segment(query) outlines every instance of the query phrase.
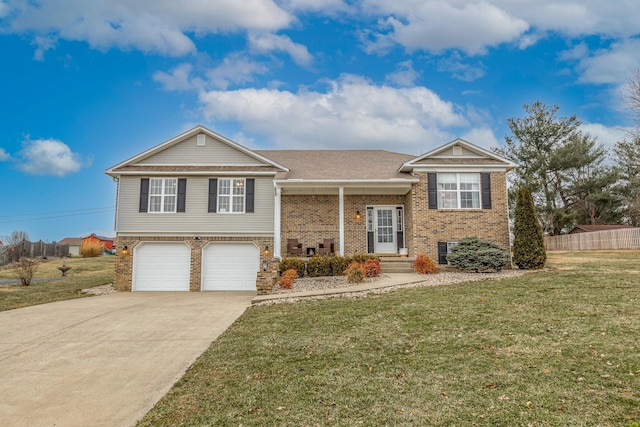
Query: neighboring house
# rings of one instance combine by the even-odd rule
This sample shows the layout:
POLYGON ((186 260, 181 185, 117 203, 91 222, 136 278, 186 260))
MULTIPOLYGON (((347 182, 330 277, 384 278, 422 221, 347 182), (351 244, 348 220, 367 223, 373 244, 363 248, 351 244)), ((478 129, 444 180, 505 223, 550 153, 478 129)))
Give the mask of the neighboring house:
POLYGON ((94 241, 99 242, 103 244, 105 249, 105 252, 113 252, 114 250, 114 239, 108 237, 98 236, 95 234, 91 234, 91 235, 86 237, 82 239, 82 242, 89 241, 94 241))
POLYGON ((635 228, 631 225, 611 224, 600 224, 592 225, 588 225, 578 225, 571 229, 568 234, 575 234, 589 232, 600 231, 604 231, 628 228, 635 228))
POLYGON ((115 285, 118 290, 257 290, 265 293, 270 287, 269 277, 259 271, 277 269, 277 259, 287 255, 287 239, 298 239, 303 248, 317 248, 324 239, 333 239, 336 254, 372 253, 394 255, 402 248, 407 248, 410 257, 423 253, 443 263, 451 245, 463 237, 474 236, 492 240, 508 250, 509 240, 506 173, 517 165, 508 160, 459 138, 418 157, 379 150, 251 150, 205 128, 199 126, 106 170, 117 181, 115 229, 118 252, 115 285))
POLYGON ((83 239, 81 238, 64 238, 64 239, 56 243, 59 245, 68 245, 69 247, 69 256, 78 256, 80 253, 80 247, 83 239))

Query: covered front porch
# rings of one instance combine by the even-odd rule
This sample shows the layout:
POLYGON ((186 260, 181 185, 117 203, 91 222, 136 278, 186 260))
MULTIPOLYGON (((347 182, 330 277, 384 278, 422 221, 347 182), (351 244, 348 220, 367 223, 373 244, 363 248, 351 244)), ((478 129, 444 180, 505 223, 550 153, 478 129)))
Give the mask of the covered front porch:
POLYGON ((405 231, 411 228, 411 205, 410 200, 412 179, 393 182, 318 182, 276 183, 275 240, 274 256, 278 257, 287 256, 308 256, 318 253, 319 247, 328 239, 333 240, 333 253, 340 256, 369 253, 384 255, 397 255, 400 249, 410 247, 411 235, 405 231), (288 239, 296 239, 301 249, 292 254, 287 247, 288 239))

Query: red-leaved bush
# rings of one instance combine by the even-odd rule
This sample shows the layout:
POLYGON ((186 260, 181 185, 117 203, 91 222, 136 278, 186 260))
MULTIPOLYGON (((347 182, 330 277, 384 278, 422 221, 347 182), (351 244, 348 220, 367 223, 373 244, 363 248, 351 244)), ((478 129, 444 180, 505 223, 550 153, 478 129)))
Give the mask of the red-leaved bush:
POLYGON ((348 283, 363 283, 366 276, 365 268, 363 264, 353 261, 349 265, 345 271, 345 275, 348 283))
POLYGON ((412 266, 415 272, 421 274, 432 274, 437 273, 437 267, 435 263, 432 259, 422 253, 421 255, 418 255, 412 266))
POLYGON ((295 279, 298 278, 298 274, 296 270, 294 269, 289 269, 282 273, 278 283, 281 288, 288 289, 292 289, 295 279))
POLYGON ((378 277, 380 275, 381 271, 380 261, 376 259, 367 259, 364 264, 366 278, 378 277))

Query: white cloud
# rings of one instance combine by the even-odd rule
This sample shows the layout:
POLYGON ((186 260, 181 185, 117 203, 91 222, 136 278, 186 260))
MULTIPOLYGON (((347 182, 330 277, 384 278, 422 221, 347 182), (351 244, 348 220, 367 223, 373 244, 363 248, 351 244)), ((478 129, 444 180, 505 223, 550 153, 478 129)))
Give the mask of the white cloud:
POLYGON ((616 142, 624 140, 625 138, 629 138, 629 128, 613 127, 606 126, 598 123, 584 123, 580 126, 580 130, 592 136, 597 138, 597 141, 609 150, 614 146, 616 142))
POLYGON ((493 131, 489 128, 485 126, 480 127, 471 129, 471 130, 463 134, 461 138, 472 143, 488 150, 492 148, 501 146, 501 142, 496 137, 493 131))
POLYGON ((33 59, 37 61, 44 61, 44 53, 49 50, 54 49, 58 41, 54 38, 50 37, 36 36, 31 44, 37 46, 36 50, 34 53, 33 59))
POLYGON ((333 14, 337 12, 347 12, 354 8, 342 0, 283 0, 279 2, 286 10, 307 11, 313 11, 322 12, 326 14, 333 14))
POLYGON ((378 148, 418 154, 433 146, 452 140, 456 135, 451 133, 453 129, 469 127, 469 121, 452 103, 444 101, 434 92, 424 87, 394 88, 387 86, 376 86, 361 78, 353 76, 343 76, 339 80, 328 82, 330 88, 325 92, 302 90, 296 93, 274 89, 242 89, 230 91, 204 91, 199 94, 203 112, 207 120, 237 122, 245 132, 263 136, 278 148, 378 148))
POLYGON ((195 46, 188 33, 202 34, 244 30, 275 31, 288 26, 294 18, 289 13, 283 10, 273 0, 247 0, 243 1, 211 0, 184 0, 177 2, 170 0, 48 0, 44 2, 26 2, 18 0, 11 0, 8 4, 6 31, 39 36, 54 36, 61 39, 88 42, 93 48, 106 49, 114 47, 125 49, 135 49, 172 56, 182 55, 195 51, 195 46))
POLYGON ((569 0, 560 2, 556 0, 459 0, 451 1, 427 0, 363 0, 360 13, 381 19, 382 24, 376 34, 369 34, 365 49, 369 51, 384 51, 391 42, 399 43, 410 51, 419 49, 437 53, 449 49, 458 49, 470 54, 483 54, 487 48, 504 43, 516 42, 521 49, 527 48, 552 32, 571 38, 589 35, 602 35, 608 38, 625 38, 640 34, 640 2, 632 1, 604 2, 600 0, 569 0))
POLYGON ((627 81, 631 76, 633 71, 640 68, 640 57, 638 53, 640 50, 640 39, 630 39, 611 44, 609 49, 603 49, 595 52, 590 56, 582 58, 577 67, 581 75, 579 81, 583 83, 608 84, 615 84, 620 85, 627 81))
POLYGON ((165 90, 172 91, 184 91, 194 89, 194 83, 191 78, 192 65, 184 63, 179 65, 170 71, 169 73, 158 71, 153 74, 153 80, 161 84, 165 90))
POLYGON ((68 146, 59 140, 51 139, 39 139, 37 140, 28 140, 23 143, 23 148, 20 152, 17 167, 25 173, 33 175, 46 175, 63 177, 65 175, 79 171, 81 168, 89 166, 91 162, 82 158, 79 154, 72 152, 68 146))
POLYGON ((2 148, 0 148, 0 161, 6 161, 10 159, 12 157, 2 148))
POLYGON ((384 15, 390 15, 385 19, 380 38, 375 43, 387 43, 390 38, 410 51, 421 49, 436 53, 453 48, 459 49, 471 55, 484 54, 487 47, 517 40, 529 27, 526 22, 487 2, 465 1, 452 2, 405 0, 366 0, 363 5, 363 10, 367 10, 367 6, 384 15), (386 34, 384 26, 389 26, 393 30, 386 34))
POLYGON ((253 52, 264 53, 268 53, 276 51, 284 52, 291 56, 294 62, 299 65, 305 67, 310 65, 313 59, 312 55, 308 51, 306 47, 300 44, 293 42, 289 37, 268 33, 263 33, 261 34, 253 34, 249 36, 249 42, 250 48, 253 52))
POLYGON ((253 81, 253 76, 267 74, 269 70, 266 65, 256 62, 250 60, 240 53, 230 55, 223 60, 222 64, 210 70, 206 73, 210 83, 217 88, 225 89, 231 84, 241 84, 253 81))
POLYGON ((443 59, 438 62, 438 71, 441 71, 450 73, 452 77, 466 82, 470 82, 478 79, 484 76, 486 72, 481 62, 478 67, 463 63, 459 54, 455 52, 451 57, 443 59))
POLYGON ((420 73, 419 73, 413 69, 413 64, 411 60, 407 60, 398 64, 397 71, 386 76, 386 80, 395 84, 399 86, 409 87, 414 85, 415 80, 419 77, 420 73))

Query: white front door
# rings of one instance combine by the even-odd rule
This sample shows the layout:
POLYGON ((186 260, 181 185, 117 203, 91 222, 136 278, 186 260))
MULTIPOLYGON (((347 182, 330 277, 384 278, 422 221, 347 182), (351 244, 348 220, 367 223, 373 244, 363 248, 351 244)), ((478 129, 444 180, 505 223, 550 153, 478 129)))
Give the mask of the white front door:
POLYGON ((375 253, 396 253, 397 249, 396 238, 396 230, 397 228, 395 216, 395 207, 374 207, 374 237, 375 253))

